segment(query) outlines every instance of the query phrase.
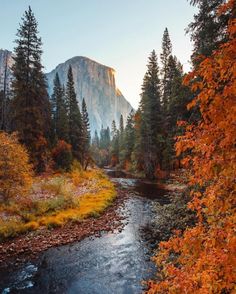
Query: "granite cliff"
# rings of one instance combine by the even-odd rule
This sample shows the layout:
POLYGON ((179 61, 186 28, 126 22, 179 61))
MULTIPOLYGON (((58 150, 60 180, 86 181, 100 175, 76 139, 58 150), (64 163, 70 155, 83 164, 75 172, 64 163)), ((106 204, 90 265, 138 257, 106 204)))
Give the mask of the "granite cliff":
POLYGON ((95 130, 100 131, 102 125, 105 127, 110 126, 113 119, 119 124, 120 115, 122 114, 125 121, 132 108, 120 91, 116 86, 115 77, 115 71, 111 68, 98 63, 86 57, 78 56, 79 57, 74 57, 59 65, 52 71, 46 75, 48 83, 48 89, 50 96, 53 88, 53 80, 57 71, 61 81, 65 86, 67 78, 67 72, 70 64, 72 68, 77 96, 80 106, 83 98, 85 99, 89 115, 92 137, 95 130))
MULTIPOLYGON (((124 97, 121 92, 116 86, 115 77, 115 70, 90 59, 86 57, 78 56, 70 59, 65 62, 60 64, 53 70, 49 73, 46 74, 49 95, 52 95, 53 85, 53 81, 56 73, 58 73, 62 84, 66 85, 68 67, 71 65, 73 73, 77 97, 80 107, 83 98, 85 99, 87 106, 90 121, 91 131, 91 135, 93 136, 95 130, 100 131, 102 125, 105 127, 110 126, 113 119, 115 120, 118 126, 121 113, 123 116, 125 121, 132 107, 124 97)), ((4 86, 4 82, 5 68, 7 63, 7 73, 6 78, 8 87, 12 78, 11 70, 10 69, 13 63, 12 53, 9 51, 0 49, 0 90, 2 90, 4 86)))
POLYGON ((13 64, 13 60, 11 51, 0 49, 0 91, 4 89, 4 83, 6 84, 7 90, 10 86, 10 85, 12 77, 11 67, 13 64))

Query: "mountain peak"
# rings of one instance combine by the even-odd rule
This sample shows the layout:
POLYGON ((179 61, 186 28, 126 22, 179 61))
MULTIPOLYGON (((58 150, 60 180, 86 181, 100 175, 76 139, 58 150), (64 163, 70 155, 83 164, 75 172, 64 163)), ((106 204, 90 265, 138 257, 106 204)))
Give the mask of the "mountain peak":
POLYGON ((69 59, 63 63, 59 64, 56 68, 46 75, 47 77, 49 89, 48 90, 50 95, 52 94, 53 86, 53 80, 57 72, 62 83, 62 84, 66 85, 68 67, 71 66, 73 73, 78 102, 81 105, 83 97, 85 99, 89 115, 92 137, 96 129, 99 132, 103 124, 104 127, 111 126, 112 120, 115 120, 118 125, 121 113, 125 121, 132 108, 132 107, 124 97, 121 92, 116 86, 115 77, 115 70, 111 67, 106 66, 87 57, 81 56, 76 56, 69 59))
MULTIPOLYGON (((111 127, 112 120, 115 120, 118 126, 121 113, 123 116, 125 121, 132 108, 128 101, 124 97, 121 92, 116 86, 115 75, 115 71, 112 67, 106 66, 85 56, 75 56, 60 64, 56 68, 46 75, 48 83, 48 91, 51 96, 53 89, 53 80, 57 72, 62 83, 66 86, 68 69, 71 64, 78 101, 81 107, 83 97, 85 99, 89 116, 92 136, 93 136, 96 129, 99 132, 102 126, 107 127, 107 126, 111 127)), ((9 50, 0 49, 0 90, 3 89, 3 79, 5 67, 7 63, 7 83, 9 86, 12 78, 11 67, 14 61, 12 57, 14 55, 9 50)))

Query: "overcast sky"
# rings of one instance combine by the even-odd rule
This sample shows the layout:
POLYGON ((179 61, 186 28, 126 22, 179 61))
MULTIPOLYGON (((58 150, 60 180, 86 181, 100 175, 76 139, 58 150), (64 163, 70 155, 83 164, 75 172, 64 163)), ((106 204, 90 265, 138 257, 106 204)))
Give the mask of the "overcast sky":
POLYGON ((168 27, 173 46, 173 52, 183 64, 186 72, 190 69, 189 61, 192 48, 189 35, 185 35, 185 29, 192 20, 195 10, 187 0, 90 0, 0 0, 0 48, 13 50, 15 35, 22 16, 26 8, 30 5, 38 21, 40 34, 43 42, 43 63, 46 72, 51 71, 59 64, 74 56, 86 56, 108 66, 113 67, 116 71, 116 77, 117 85, 130 103, 136 108, 140 99, 139 95, 143 77, 146 70, 147 59, 150 52, 154 49, 160 54, 162 37, 164 29, 168 27))

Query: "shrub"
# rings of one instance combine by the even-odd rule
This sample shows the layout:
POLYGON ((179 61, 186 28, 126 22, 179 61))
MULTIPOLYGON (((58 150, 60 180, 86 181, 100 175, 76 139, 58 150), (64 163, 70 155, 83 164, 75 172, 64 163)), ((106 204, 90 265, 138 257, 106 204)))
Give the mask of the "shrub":
POLYGON ((59 169, 62 169, 67 171, 71 169, 70 168, 72 163, 72 158, 71 145, 62 140, 59 140, 56 146, 52 151, 52 156, 55 163, 55 167, 59 169))
POLYGON ((0 194, 5 203, 15 196, 21 196, 27 193, 32 183, 32 167, 29 163, 29 159, 28 154, 26 150, 18 141, 16 134, 11 134, 11 135, 1 132, 0 135, 0 194))

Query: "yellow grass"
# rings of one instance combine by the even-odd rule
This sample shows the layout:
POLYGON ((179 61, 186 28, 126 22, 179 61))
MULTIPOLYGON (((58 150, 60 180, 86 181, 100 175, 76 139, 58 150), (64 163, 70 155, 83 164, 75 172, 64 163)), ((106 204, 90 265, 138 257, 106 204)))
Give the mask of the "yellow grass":
MULTIPOLYGON (((99 216, 112 202, 116 196, 115 188, 112 182, 99 170, 95 169, 87 171, 82 171, 75 169, 68 174, 60 175, 60 178, 50 179, 45 183, 42 184, 43 188, 55 194, 55 199, 38 202, 34 206, 34 210, 28 211, 21 211, 20 214, 25 221, 17 220, 8 222, 0 221, 0 238, 3 239, 10 236, 14 236, 27 231, 33 231, 43 227, 51 228, 63 225, 69 221, 81 221, 86 218, 99 216), (76 189, 82 185, 82 186, 87 188, 90 192, 79 195, 76 194, 76 189)), ((8 211, 19 213, 19 209, 16 208, 16 204, 12 204, 12 208, 8 207, 8 211)), ((0 212, 4 210, 4 207, 0 208, 0 212)))

